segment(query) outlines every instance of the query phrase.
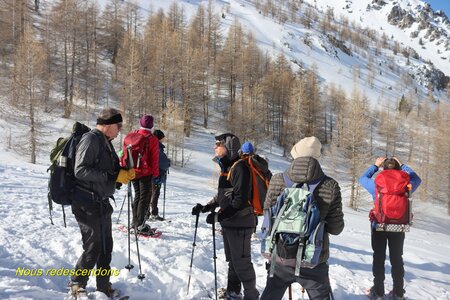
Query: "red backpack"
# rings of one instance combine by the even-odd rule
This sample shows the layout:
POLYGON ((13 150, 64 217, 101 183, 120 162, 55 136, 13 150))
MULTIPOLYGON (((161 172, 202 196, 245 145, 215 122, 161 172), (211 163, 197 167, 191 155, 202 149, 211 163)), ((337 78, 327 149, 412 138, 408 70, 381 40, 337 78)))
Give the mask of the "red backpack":
POLYGON ((125 136, 123 146, 123 155, 120 163, 122 167, 127 167, 128 155, 127 147, 131 144, 131 154, 133 161, 134 165, 134 169, 136 173, 136 178, 151 175, 150 156, 149 138, 152 134, 143 135, 137 131, 133 131, 135 132, 131 132, 125 136))
POLYGON ((410 186, 410 177, 406 172, 399 170, 394 170, 385 170, 379 173, 375 179, 376 197, 374 208, 370 211, 370 219, 375 220, 380 224, 408 224, 410 220, 409 219, 408 197, 410 186))

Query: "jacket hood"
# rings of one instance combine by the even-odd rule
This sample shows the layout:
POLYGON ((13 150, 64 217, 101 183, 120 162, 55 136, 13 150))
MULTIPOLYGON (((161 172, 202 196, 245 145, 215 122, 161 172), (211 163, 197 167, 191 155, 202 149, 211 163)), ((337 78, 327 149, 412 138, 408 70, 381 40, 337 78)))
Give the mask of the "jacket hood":
POLYGON ((227 150, 227 158, 231 161, 233 161, 239 158, 239 151, 241 147, 241 144, 238 137, 230 133, 224 133, 226 134, 222 134, 215 137, 217 141, 221 141, 224 146, 227 150))
POLYGON ((288 177, 294 182, 299 183, 303 183, 310 182, 325 175, 319 163, 315 158, 311 157, 299 157, 293 160, 287 171, 288 177))

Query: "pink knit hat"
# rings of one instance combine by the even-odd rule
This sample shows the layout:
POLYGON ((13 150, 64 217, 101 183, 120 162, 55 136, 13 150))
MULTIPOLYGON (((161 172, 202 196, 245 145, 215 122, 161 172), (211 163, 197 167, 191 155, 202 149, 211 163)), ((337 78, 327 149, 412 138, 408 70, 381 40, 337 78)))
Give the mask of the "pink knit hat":
POLYGON ((154 119, 153 116, 149 115, 144 115, 140 120, 140 126, 144 128, 150 129, 153 128, 153 123, 154 119))

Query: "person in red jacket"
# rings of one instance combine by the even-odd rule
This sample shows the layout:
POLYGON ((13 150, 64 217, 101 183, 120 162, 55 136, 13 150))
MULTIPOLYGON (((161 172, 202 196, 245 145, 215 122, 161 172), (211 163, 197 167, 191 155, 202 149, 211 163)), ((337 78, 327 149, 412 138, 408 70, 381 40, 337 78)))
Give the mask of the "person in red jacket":
POLYGON ((152 192, 152 179, 159 176, 159 142, 157 137, 152 134, 153 128, 153 116, 149 115, 144 115, 140 120, 140 128, 137 132, 145 136, 148 136, 149 144, 148 142, 150 154, 148 157, 149 161, 147 162, 150 166, 151 171, 149 175, 140 177, 132 181, 135 193, 135 198, 133 208, 133 220, 131 228, 137 227, 137 229, 140 234, 153 235, 154 231, 150 226, 145 224, 145 216, 149 206, 152 192))

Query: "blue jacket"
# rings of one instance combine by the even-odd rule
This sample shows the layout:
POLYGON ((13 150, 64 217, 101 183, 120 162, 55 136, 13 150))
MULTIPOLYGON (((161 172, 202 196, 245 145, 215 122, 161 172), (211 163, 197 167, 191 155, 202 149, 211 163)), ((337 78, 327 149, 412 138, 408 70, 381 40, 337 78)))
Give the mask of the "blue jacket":
MULTIPOLYGON (((375 182, 372 176, 378 171, 378 167, 376 165, 372 165, 365 171, 361 177, 360 176, 359 182, 372 196, 373 198, 374 203, 375 201, 375 195, 376 197, 375 188, 375 182)), ((404 164, 401 166, 401 170, 407 172, 410 177, 410 182, 412 186, 412 192, 413 192, 418 188, 421 183, 421 179, 419 177, 411 168, 404 164)))
POLYGON ((162 183, 165 183, 167 178, 167 172, 171 164, 171 162, 169 158, 167 156, 164 151, 165 147, 160 141, 159 144, 159 161, 158 166, 159 164, 159 170, 160 178, 162 183))

